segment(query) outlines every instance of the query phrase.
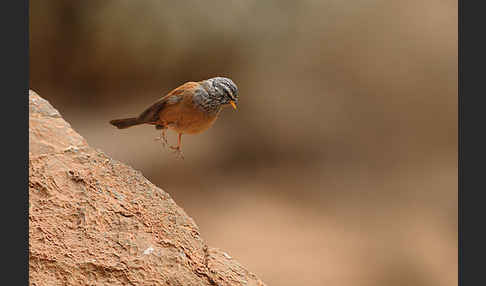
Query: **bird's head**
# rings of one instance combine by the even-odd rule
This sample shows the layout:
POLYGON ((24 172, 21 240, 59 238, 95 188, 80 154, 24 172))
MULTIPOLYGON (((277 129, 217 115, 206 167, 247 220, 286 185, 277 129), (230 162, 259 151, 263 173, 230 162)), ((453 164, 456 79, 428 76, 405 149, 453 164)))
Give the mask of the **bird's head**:
POLYGON ((212 88, 214 92, 214 96, 218 99, 221 105, 231 105, 235 109, 237 109, 238 101, 238 88, 234 82, 231 79, 223 77, 216 77, 208 80, 211 84, 212 88))

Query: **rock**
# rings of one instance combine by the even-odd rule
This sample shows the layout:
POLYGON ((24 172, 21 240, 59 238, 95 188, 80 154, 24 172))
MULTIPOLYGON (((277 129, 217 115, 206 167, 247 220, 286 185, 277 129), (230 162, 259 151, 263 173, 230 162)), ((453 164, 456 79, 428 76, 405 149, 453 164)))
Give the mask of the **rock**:
POLYGON ((29 96, 29 280, 31 285, 265 285, 262 281, 221 250, 208 247, 201 236, 197 225, 171 198, 168 194, 143 177, 141 173, 89 146, 86 140, 75 131, 49 103, 31 90, 29 96))

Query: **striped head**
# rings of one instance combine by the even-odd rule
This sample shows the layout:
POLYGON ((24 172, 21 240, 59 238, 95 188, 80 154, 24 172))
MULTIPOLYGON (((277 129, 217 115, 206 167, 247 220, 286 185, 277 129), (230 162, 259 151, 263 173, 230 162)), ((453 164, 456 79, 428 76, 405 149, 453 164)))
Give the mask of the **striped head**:
POLYGON ((235 109, 237 108, 238 100, 238 89, 235 83, 231 79, 223 77, 216 77, 206 80, 209 95, 214 99, 217 99, 220 105, 231 105, 235 109))

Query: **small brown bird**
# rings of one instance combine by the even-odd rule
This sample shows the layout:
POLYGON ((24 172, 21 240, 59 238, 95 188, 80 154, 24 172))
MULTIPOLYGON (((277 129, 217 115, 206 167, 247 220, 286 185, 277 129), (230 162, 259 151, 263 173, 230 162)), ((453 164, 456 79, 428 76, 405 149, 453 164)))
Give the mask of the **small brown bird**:
POLYGON ((162 139, 163 145, 167 145, 166 129, 170 128, 178 133, 178 142, 177 146, 169 146, 178 156, 183 159, 183 155, 181 149, 181 138, 183 134, 195 134, 207 130, 216 120, 223 106, 231 106, 236 110, 238 102, 238 88, 231 79, 223 77, 215 77, 209 79, 197 82, 188 82, 176 88, 150 106, 137 117, 111 120, 110 123, 120 129, 142 124, 148 124, 155 125, 155 129, 162 129, 162 135, 156 139, 162 139))

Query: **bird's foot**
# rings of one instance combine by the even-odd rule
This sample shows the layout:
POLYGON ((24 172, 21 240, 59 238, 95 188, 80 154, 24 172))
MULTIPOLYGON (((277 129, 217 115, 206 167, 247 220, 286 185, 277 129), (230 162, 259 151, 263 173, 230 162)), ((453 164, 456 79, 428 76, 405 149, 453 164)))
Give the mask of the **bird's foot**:
POLYGON ((167 141, 165 140, 160 136, 153 139, 156 141, 161 141, 162 147, 165 148, 166 148, 167 144, 167 141))
POLYGON ((159 141, 161 141, 163 147, 166 148, 168 145, 168 140, 165 132, 162 132, 161 136, 155 138, 154 140, 159 141))
POLYGON ((172 149, 172 151, 176 156, 177 160, 178 159, 184 160, 184 156, 182 151, 180 147, 181 146, 169 146, 170 149, 172 149))

